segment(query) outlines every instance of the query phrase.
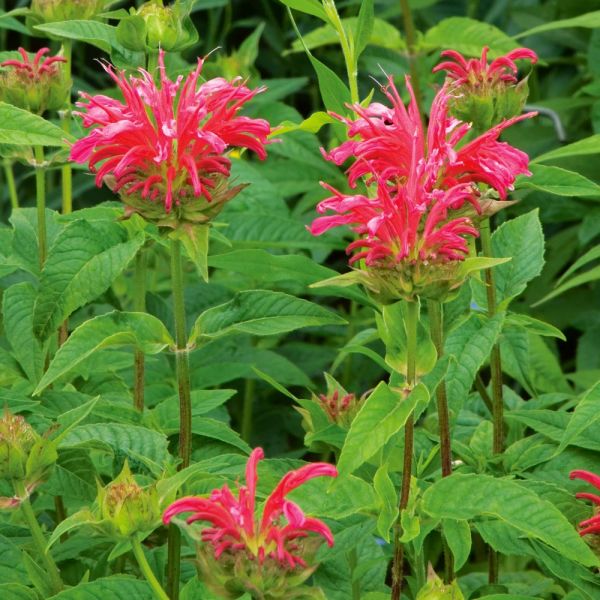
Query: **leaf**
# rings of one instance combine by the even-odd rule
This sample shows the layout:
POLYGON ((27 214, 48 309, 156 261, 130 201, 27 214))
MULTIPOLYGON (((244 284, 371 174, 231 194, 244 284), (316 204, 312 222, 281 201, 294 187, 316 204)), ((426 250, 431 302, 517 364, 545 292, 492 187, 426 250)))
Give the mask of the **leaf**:
POLYGON ((509 313, 506 318, 505 322, 505 326, 511 326, 521 328, 534 334, 535 334, 547 337, 554 337, 566 342, 566 337, 559 329, 550 324, 525 314, 509 313))
POLYGON ((576 260, 559 279, 558 282, 559 284, 563 282, 571 275, 582 267, 596 259, 600 258, 600 245, 599 245, 592 248, 576 260))
POLYGON ((500 313, 489 319, 477 315, 473 315, 459 327, 453 330, 448 336, 445 343, 445 354, 453 356, 455 360, 450 362, 446 378, 446 386, 449 404, 454 413, 458 414, 466 399, 478 371, 488 356, 497 340, 501 330, 504 319, 504 313, 500 313))
POLYGON ((324 125, 334 123, 335 119, 327 113, 322 111, 317 111, 311 115, 311 116, 299 123, 295 123, 291 121, 283 121, 277 126, 273 132, 273 135, 281 135, 298 130, 313 133, 317 133, 324 125))
POLYGON ((231 301, 204 311, 198 318, 194 326, 190 339, 191 344, 231 334, 244 333, 255 335, 276 335, 309 326, 317 326, 346 323, 343 319, 334 313, 311 302, 282 293, 263 290, 251 290, 237 293, 231 301))
POLYGON ((492 249, 494 256, 511 256, 512 260, 494 268, 494 274, 498 303, 508 303, 513 298, 519 295, 526 287, 527 283, 540 274, 544 264, 544 238, 539 217, 539 213, 537 209, 504 223, 492 234, 492 249))
POLYGON ((57 237, 49 250, 47 259, 41 275, 39 291, 34 310, 34 331, 40 339, 45 340, 56 331, 62 322, 73 312, 96 298, 105 291, 122 272, 133 259, 144 242, 144 233, 138 233, 132 240, 126 240, 124 228, 115 223, 106 224, 100 222, 93 225, 83 220, 77 220, 69 224, 57 237))
POLYGON ((7 537, 0 535, 0 578, 3 583, 21 583, 27 580, 27 576, 21 560, 21 551, 15 543, 7 537))
POLYGON ((204 281, 208 283, 208 265, 209 233, 210 229, 208 225, 200 224, 184 224, 170 234, 173 239, 177 239, 181 241, 188 256, 196 266, 198 273, 204 281))
POLYGON ((66 138, 74 139, 69 136, 59 127, 39 116, 5 102, 0 102, 0 144, 22 146, 32 146, 37 145, 42 146, 67 147, 66 138))
POLYGON ((515 39, 530 36, 536 34, 554 30, 572 27, 596 28, 600 27, 600 11, 592 11, 579 16, 567 19, 556 20, 552 20, 544 24, 540 25, 519 33, 514 36, 515 39))
POLYGON ((525 535, 542 541, 560 551, 562 555, 585 566, 598 566, 599 560, 578 534, 575 529, 556 507, 533 492, 513 481, 479 474, 453 474, 436 482, 423 494, 422 507, 424 511, 435 517, 468 520, 478 517, 490 517, 509 524, 525 535))
POLYGON ((113 312, 96 317, 85 322, 74 330, 64 345, 60 347, 34 393, 38 394, 57 379, 66 374, 96 351, 106 348, 132 345, 146 354, 156 354, 168 346, 173 346, 174 342, 164 325, 156 318, 148 314, 113 311, 113 312))
POLYGON ((3 324, 6 337, 12 347, 14 354, 28 378, 33 384, 37 383, 42 375, 44 363, 44 353, 41 343, 35 337, 33 333, 33 311, 36 292, 32 285, 28 283, 20 283, 10 287, 4 292, 2 304, 3 316, 3 324))
POLYGON ((383 382, 381 382, 363 403, 352 423, 348 432, 338 463, 338 468, 340 475, 347 475, 351 473, 368 460, 396 433, 403 427, 410 416, 420 405, 426 405, 429 401, 429 394, 426 387, 422 384, 418 384, 411 392, 407 398, 403 398, 402 392, 394 390, 383 382))
POLYGON ((104 599, 117 600, 155 600, 155 596, 148 583, 144 581, 119 575, 98 579, 92 582, 80 584, 74 587, 61 592, 53 596, 48 600, 100 600, 104 599))
POLYGON ((329 20, 325 11, 321 3, 317 0, 279 0, 285 5, 295 10, 318 17, 324 21, 328 22, 329 20))
POLYGON ((38 600, 38 596, 33 589, 17 583, 2 583, 0 586, 0 597, 12 600, 38 600))
POLYGON ((587 198, 600 198, 600 186, 593 181, 576 172, 553 166, 548 166, 537 164, 530 164, 531 177, 518 176, 515 186, 518 188, 530 188, 550 193, 555 195, 572 197, 577 196, 587 198))
POLYGON ((502 55, 520 46, 512 38, 493 25, 465 17, 450 17, 441 21, 426 32, 420 45, 427 50, 451 48, 465 55, 479 58, 483 47, 487 45, 490 49, 490 57, 494 58, 502 55))
POLYGON ((588 137, 552 150, 534 158, 532 162, 536 163, 576 156, 600 154, 600 134, 596 134, 588 137))
POLYGON ((381 504, 377 521, 377 531, 386 542, 390 543, 390 531, 397 519, 399 512, 397 494, 393 483, 389 475, 387 464, 383 464, 378 468, 373 480, 374 489, 381 504))
POLYGON ((569 445, 576 441, 577 437, 589 427, 600 420, 600 412, 598 408, 600 404, 600 382, 599 382, 585 393, 578 403, 568 424, 556 453, 560 453, 569 445))
POLYGON ((442 520, 443 533, 454 558, 454 569, 458 572, 467 561, 471 550, 471 530, 468 521, 447 518, 442 520))
POLYGON ((600 265, 585 272, 575 276, 561 284, 551 292, 536 302, 533 306, 538 306, 560 295, 569 290, 584 284, 600 279, 600 265))

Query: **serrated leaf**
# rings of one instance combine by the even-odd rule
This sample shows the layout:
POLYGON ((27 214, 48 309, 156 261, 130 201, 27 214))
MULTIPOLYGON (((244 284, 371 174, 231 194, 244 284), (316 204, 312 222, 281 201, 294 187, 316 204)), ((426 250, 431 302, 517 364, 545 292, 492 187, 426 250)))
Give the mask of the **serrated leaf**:
POLYGON ((562 555, 585 566, 597 566, 600 561, 581 538, 571 524, 556 507, 533 492, 513 481, 479 474, 454 474, 436 482, 423 494, 422 503, 423 510, 434 517, 470 520, 479 517, 493 518, 507 523, 525 535, 539 540, 560 551, 562 555))
POLYGON ((358 413, 352 422, 338 461, 338 469, 341 475, 347 475, 351 473, 368 460, 396 433, 403 427, 410 416, 419 406, 426 405, 429 401, 429 394, 426 387, 422 384, 418 384, 412 391, 407 398, 403 398, 403 393, 392 389, 385 382, 381 382, 363 403, 358 413))
POLYGON ((387 464, 383 464, 378 469, 375 474, 373 481, 374 488, 380 503, 379 514, 377 520, 377 531, 386 542, 390 543, 390 531, 397 519, 399 514, 397 493, 388 472, 387 464))
POLYGON ((105 291, 122 272, 133 259, 144 242, 144 234, 140 233, 130 240, 126 240, 123 228, 116 223, 92 225, 82 219, 71 223, 58 235, 50 249, 41 277, 39 291, 34 311, 34 329, 37 336, 43 340, 48 338, 72 312, 96 298, 105 291))
POLYGON ((70 137, 59 127, 39 116, 5 102, 0 102, 0 144, 22 146, 38 146, 67 147, 66 138, 70 137))
POLYGON ((113 312, 90 319, 75 329, 64 345, 60 347, 35 391, 37 395, 57 379, 66 374, 88 357, 98 350, 110 347, 133 346, 147 354, 156 354, 168 346, 174 345, 172 338, 162 322, 148 314, 113 311, 113 312))
POLYGON ((521 328, 531 333, 547 337, 554 337, 566 341, 565 335, 557 328, 550 324, 525 314, 509 313, 506 318, 505 325, 521 328))
POLYGON ((474 381, 476 374, 487 358, 497 340, 501 330, 504 319, 504 313, 500 313, 489 319, 474 314, 458 328, 453 330, 448 336, 445 345, 445 354, 453 356, 454 360, 449 365, 446 377, 446 386, 449 406, 456 415, 463 405, 474 381))
POLYGON ((532 162, 535 163, 576 156, 600 154, 600 134, 596 134, 591 136, 552 150, 534 158, 532 162))
POLYGON ((467 561, 471 550, 471 530, 468 521, 446 518, 442 522, 443 533, 454 558, 454 569, 458 572, 467 561))
POLYGON ((251 290, 238 293, 231 301, 207 310, 199 316, 194 326, 190 339, 190 344, 237 333, 244 333, 256 335, 276 335, 304 327, 338 324, 344 324, 345 320, 334 313, 311 302, 282 293, 263 290, 251 290))
POLYGON ((576 441, 577 437, 600 419, 600 381, 584 394, 578 403, 568 424, 556 453, 560 453, 569 445, 576 441))
POLYGON ((537 164, 530 164, 531 177, 519 176, 515 184, 516 188, 530 188, 550 193, 555 195, 571 197, 576 196, 587 198, 600 198, 600 186, 593 181, 582 175, 576 172, 554 166, 548 166, 537 164))
POLYGON ((52 597, 48 600, 100 600, 104 599, 117 600, 155 600, 155 596, 148 583, 134 578, 120 575, 98 579, 92 582, 80 584, 73 588, 63 591, 52 597))

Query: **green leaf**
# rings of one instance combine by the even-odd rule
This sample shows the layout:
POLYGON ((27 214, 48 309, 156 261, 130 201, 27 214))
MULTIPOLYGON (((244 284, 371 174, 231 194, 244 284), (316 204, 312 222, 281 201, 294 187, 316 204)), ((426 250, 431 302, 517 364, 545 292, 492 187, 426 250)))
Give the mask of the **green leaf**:
POLYGON ((334 123, 335 119, 327 113, 322 111, 317 111, 311 115, 311 116, 299 123, 295 123, 291 121, 284 121, 278 125, 275 131, 276 135, 283 135, 283 134, 298 130, 313 133, 317 133, 324 125, 334 123))
POLYGON ((36 339, 33 333, 33 311, 36 293, 32 285, 28 283, 20 283, 10 287, 4 294, 2 303, 3 317, 3 324, 6 337, 13 349, 14 354, 28 378, 33 384, 37 383, 42 376, 44 363, 44 353, 40 341, 36 339))
POLYGON ((69 224, 57 237, 49 250, 47 260, 41 275, 40 285, 34 311, 34 331, 40 339, 45 340, 56 331, 62 322, 73 312, 102 294, 124 270, 144 243, 144 234, 140 232, 132 240, 127 240, 124 228, 115 223, 106 224, 101 222, 93 225, 83 220, 78 220, 69 224))
POLYGON ((600 245, 597 245, 589 250, 575 261, 559 279, 558 282, 559 284, 565 281, 571 275, 582 267, 591 262, 599 258, 600 258, 600 245))
POLYGON ((555 195, 571 197, 576 196, 587 198, 600 198, 600 186, 593 181, 576 172, 553 166, 548 166, 537 164, 530 164, 531 177, 521 176, 518 177, 515 185, 519 188, 530 188, 550 193, 555 195))
POLYGON ((3 583, 21 583, 27 580, 27 576, 21 560, 21 550, 12 540, 0 534, 0 578, 3 583))
POLYGON ((96 351, 110 347, 118 347, 132 345, 146 354, 156 354, 168 346, 173 346, 174 342, 164 325, 156 318, 148 314, 113 311, 113 312, 96 317, 85 322, 74 330, 64 345, 60 347, 35 391, 37 395, 57 379, 66 374, 96 351))
POLYGON ((451 48, 465 55, 479 58, 483 47, 487 45, 490 49, 490 57, 494 58, 502 55, 520 46, 512 38, 493 25, 465 17, 450 17, 441 21, 426 32, 420 45, 427 50, 451 48))
POLYGON ((0 597, 12 600, 38 600, 38 595, 31 588, 15 583, 4 583, 0 585, 0 597))
POLYGON ((600 279, 600 266, 597 266, 585 272, 575 276, 561 284, 551 292, 535 303, 533 306, 538 306, 558 296, 571 289, 600 279))
POLYGON ((374 489, 380 502, 379 514, 377 520, 377 531, 386 542, 390 543, 390 531, 397 519, 399 512, 397 494, 393 483, 389 475, 387 464, 383 464, 378 468, 373 480, 374 489))
POLYGON ((59 454, 58 461, 53 470, 50 478, 44 485, 43 489, 45 493, 52 495, 61 495, 66 499, 89 503, 95 499, 97 492, 95 477, 95 467, 87 451, 63 449, 59 454))
POLYGON ((22 146, 31 146, 38 145, 42 146, 67 147, 66 138, 71 139, 62 129, 39 116, 5 102, 0 102, 0 144, 22 146))
POLYGON ((525 535, 542 541, 560 551, 562 555, 585 566, 597 566, 600 561, 578 534, 575 529, 556 507, 525 487, 513 481, 479 474, 453 474, 434 483, 424 494, 422 500, 422 509, 434 517, 468 520, 480 517, 492 518, 507 523, 525 535))
POLYGON ((329 22, 327 15, 321 3, 317 0, 279 0, 285 5, 291 8, 310 15, 316 16, 326 22, 329 22))
POLYGON ((568 424, 556 453, 560 453, 569 445, 575 442, 579 435, 600 419, 600 412, 598 408, 600 404, 600 382, 599 382, 585 393, 579 401, 568 424))
POLYGON ((170 234, 170 237, 181 241, 188 256, 196 266, 199 274, 205 282, 208 282, 208 261, 209 239, 209 225, 201 225, 184 224, 170 234))
POLYGON ((540 25, 519 33, 514 36, 515 39, 526 37, 536 34, 563 28, 576 27, 590 28, 594 29, 600 27, 600 11, 593 11, 579 16, 567 19, 555 20, 551 20, 544 24, 540 25))
POLYGON ((544 264, 544 238, 539 217, 539 213, 537 209, 502 224, 492 235, 492 250, 495 256, 511 256, 512 260, 494 268, 494 274, 498 303, 507 303, 520 294, 526 287, 527 283, 540 274, 544 264))
POLYGON ((443 533, 454 558, 454 565, 455 571, 459 571, 469 558, 472 543, 471 536, 471 530, 468 521, 447 518, 442 520, 443 533))
POLYGON ((506 318, 505 322, 505 326, 518 327, 535 334, 547 337, 554 337, 566 341, 565 335, 557 328, 550 324, 525 314, 509 313, 506 318))
POLYGON ((396 433, 404 426, 407 420, 419 406, 426 406, 429 401, 429 394, 426 387, 422 384, 418 384, 405 399, 402 392, 394 390, 383 382, 381 382, 363 403, 351 425, 338 462, 338 469, 341 475, 348 475, 375 455, 378 450, 396 433))
POLYGON ((244 333, 255 335, 276 335, 309 326, 317 326, 346 323, 343 319, 334 313, 311 302, 282 293, 263 290, 252 290, 237 293, 232 300, 224 304, 208 309, 199 316, 194 326, 190 339, 191 344, 231 334, 244 333))
POLYGON ((119 575, 94 580, 93 582, 80 584, 75 587, 65 590, 54 596, 48 600, 100 600, 104 598, 112 600, 155 600, 155 595, 147 582, 136 579, 119 575))
POLYGON ((451 409, 457 414, 464 404, 476 375, 491 351, 499 336, 504 319, 504 313, 500 313, 489 319, 477 315, 473 315, 459 327, 453 330, 448 336, 445 343, 445 354, 453 356, 455 360, 450 362, 446 378, 446 385, 449 404, 451 409))
POLYGON ((532 162, 536 163, 563 158, 586 155, 600 154, 600 134, 596 134, 591 136, 552 150, 534 158, 532 162))

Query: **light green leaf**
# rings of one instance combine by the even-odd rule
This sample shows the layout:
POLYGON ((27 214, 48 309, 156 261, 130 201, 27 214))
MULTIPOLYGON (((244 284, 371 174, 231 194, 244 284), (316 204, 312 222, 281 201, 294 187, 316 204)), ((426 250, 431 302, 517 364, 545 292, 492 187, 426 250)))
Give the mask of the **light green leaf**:
POLYGON ((106 348, 132 345, 147 354, 156 354, 168 346, 173 346, 174 342, 164 325, 156 318, 148 314, 113 311, 113 312, 96 317, 85 322, 74 330, 64 345, 59 349, 35 391, 37 395, 57 379, 66 374, 96 351, 106 348))
POLYGON ((472 540, 471 539, 471 530, 468 521, 446 518, 442 520, 443 533, 454 558, 454 567, 457 573, 468 560, 471 549, 472 540))
POLYGON ((571 289, 600 279, 600 266, 597 266, 585 272, 575 276, 561 284, 551 292, 535 303, 533 306, 537 306, 558 296, 571 289))
POLYGON ((311 116, 299 123, 295 123, 291 121, 284 121, 275 129, 274 134, 278 136, 289 132, 298 130, 305 131, 312 133, 317 133, 324 125, 334 123, 335 119, 327 113, 322 111, 317 111, 311 115, 311 116))
POLYGON ((196 266, 199 274, 205 282, 208 282, 208 262, 209 240, 209 225, 201 224, 191 225, 193 224, 184 224, 170 234, 173 239, 177 239, 181 241, 188 256, 196 266))
POLYGON ((514 36, 515 39, 526 37, 536 34, 563 28, 575 27, 592 28, 592 29, 600 27, 600 11, 592 11, 579 16, 567 19, 555 20, 551 20, 544 24, 540 25, 519 33, 514 36))
POLYGON ((575 272, 590 262, 600 258, 600 245, 597 245, 585 253, 575 261, 563 275, 559 278, 558 283, 562 283, 575 272))
POLYGON ((334 313, 311 302, 279 292, 260 290, 251 290, 238 293, 232 300, 224 304, 208 309, 199 316, 194 326, 190 339, 192 344, 227 335, 241 333, 256 335, 276 335, 304 327, 338 324, 345 324, 344 320, 334 313))
POLYGON ((534 158, 532 162, 536 163, 563 158, 577 156, 597 154, 600 154, 600 134, 596 134, 591 136, 566 145, 550 151, 534 158))
POLYGON ((579 401, 568 424, 556 453, 562 452, 567 446, 576 441, 577 437, 597 421, 600 420, 600 382, 599 382, 585 393, 579 401))
POLYGON ((530 188, 561 196, 565 196, 570 197, 575 196, 587 198, 600 198, 600 186, 593 181, 576 172, 553 166, 548 166, 537 164, 530 164, 531 177, 519 176, 515 184, 517 188, 530 188))
POLYGON ((33 589, 17 583, 2 583, 0 586, 0 597, 12 600, 38 600, 38 596, 33 589))
POLYGON ((98 600, 103 598, 113 600, 155 600, 155 595, 151 589, 147 582, 130 577, 126 577, 121 575, 117 575, 98 579, 89 583, 83 583, 52 596, 49 600, 98 600))
POLYGON ((539 540, 560 551, 563 556, 586 566, 597 566, 600 562, 588 546, 580 537, 573 526, 553 504, 540 498, 537 494, 513 481, 479 474, 454 474, 436 482, 424 494, 422 500, 422 509, 434 517, 467 520, 482 517, 492 518, 507 523, 525 535, 539 540))
POLYGON ((67 147, 66 139, 73 139, 59 127, 39 116, 5 102, 0 102, 0 144, 22 146, 32 146, 37 145, 44 146, 67 147))
POLYGON ((405 399, 401 391, 392 389, 382 381, 363 403, 352 423, 344 444, 338 463, 338 469, 341 475, 346 475, 351 473, 368 460, 396 433, 404 426, 407 420, 418 407, 427 405, 429 401, 429 394, 426 387, 419 383, 405 399))
POLYGON ((535 334, 547 337, 554 337, 566 341, 565 335, 557 328, 550 324, 525 314, 509 313, 506 318, 505 322, 505 326, 511 326, 521 328, 535 334))
POLYGON ((57 330, 60 325, 72 312, 96 298, 105 291, 122 272, 133 259, 144 242, 144 233, 138 233, 132 240, 127 240, 125 230, 116 223, 97 223, 93 226, 86 221, 78 220, 69 224, 57 237, 49 250, 47 260, 41 275, 40 285, 34 311, 34 331, 40 339, 45 340, 57 330))
POLYGON ((279 0, 285 5, 295 10, 318 17, 324 21, 328 22, 329 20, 325 11, 321 3, 317 0, 279 0))
POLYGON ((377 531, 386 542, 390 543, 390 531, 397 519, 399 513, 397 493, 388 472, 387 463, 380 466, 375 474, 373 481, 374 488, 380 502, 379 515, 377 521, 377 531))

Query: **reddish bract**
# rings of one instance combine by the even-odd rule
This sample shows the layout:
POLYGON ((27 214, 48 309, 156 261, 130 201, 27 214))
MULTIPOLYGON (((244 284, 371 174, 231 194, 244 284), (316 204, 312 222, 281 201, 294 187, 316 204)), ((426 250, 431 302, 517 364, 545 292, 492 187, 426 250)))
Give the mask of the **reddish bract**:
POLYGON ((65 58, 61 56, 51 56, 41 60, 43 56, 51 51, 48 47, 42 48, 35 54, 32 62, 24 48, 19 47, 18 51, 24 59, 21 61, 14 59, 7 60, 0 63, 0 67, 13 67, 19 72, 27 76, 29 79, 38 81, 44 75, 52 75, 56 74, 56 63, 62 63, 67 62, 65 58))

